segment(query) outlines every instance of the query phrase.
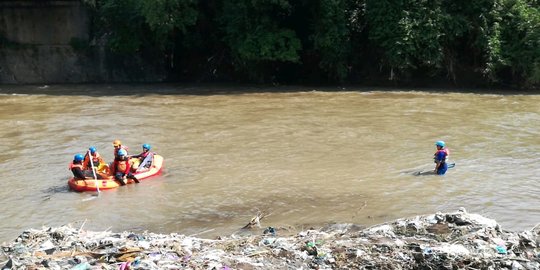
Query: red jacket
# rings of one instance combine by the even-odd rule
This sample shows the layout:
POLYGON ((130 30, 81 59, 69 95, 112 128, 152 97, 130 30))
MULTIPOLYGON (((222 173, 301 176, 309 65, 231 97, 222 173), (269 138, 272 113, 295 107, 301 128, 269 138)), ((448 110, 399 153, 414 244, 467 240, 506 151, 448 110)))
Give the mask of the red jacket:
POLYGON ((113 161, 112 171, 112 175, 116 174, 119 171, 127 175, 130 171, 131 167, 131 163, 129 159, 129 158, 125 160, 121 160, 115 159, 114 163, 113 161))

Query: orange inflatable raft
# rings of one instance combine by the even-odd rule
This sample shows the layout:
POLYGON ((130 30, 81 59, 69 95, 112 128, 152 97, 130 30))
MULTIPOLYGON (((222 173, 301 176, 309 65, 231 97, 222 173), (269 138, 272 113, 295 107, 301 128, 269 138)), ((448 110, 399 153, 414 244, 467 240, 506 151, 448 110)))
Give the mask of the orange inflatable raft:
MULTIPOLYGON (((75 191, 81 192, 86 191, 91 191, 104 190, 113 189, 122 185, 119 182, 115 180, 113 176, 100 173, 100 175, 105 179, 98 179, 88 178, 84 180, 77 180, 73 178, 68 180, 68 184, 71 189, 75 191)), ((154 154, 152 158, 150 166, 145 166, 137 170, 133 175, 139 180, 145 179, 161 174, 163 166, 163 157, 159 155, 154 154)), ((127 184, 135 183, 132 179, 127 179, 126 185, 127 184)), ((144 164, 144 160, 141 166, 144 164)))

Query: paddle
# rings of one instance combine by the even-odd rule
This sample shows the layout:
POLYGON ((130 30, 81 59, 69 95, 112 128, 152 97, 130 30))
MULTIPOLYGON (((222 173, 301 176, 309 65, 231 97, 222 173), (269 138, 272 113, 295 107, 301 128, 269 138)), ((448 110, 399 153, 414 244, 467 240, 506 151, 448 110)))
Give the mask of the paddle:
POLYGON ((89 149, 88 153, 91 166, 95 183, 97 190, 97 196, 99 196, 100 192, 96 174, 95 169, 93 162, 93 159, 90 151, 89 149))
POLYGON ((137 173, 142 171, 142 169, 145 169, 145 165, 149 162, 150 162, 153 157, 154 153, 149 153, 142 162, 140 162, 138 167, 136 171, 134 172, 137 173))

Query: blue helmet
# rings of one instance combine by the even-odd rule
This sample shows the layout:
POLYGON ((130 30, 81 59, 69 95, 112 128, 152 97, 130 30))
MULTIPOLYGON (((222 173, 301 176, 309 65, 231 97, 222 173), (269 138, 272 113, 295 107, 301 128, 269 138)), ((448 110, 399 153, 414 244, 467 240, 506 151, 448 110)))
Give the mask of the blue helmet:
POLYGON ((124 149, 120 149, 118 152, 118 156, 127 156, 127 151, 124 149))
POLYGON ((96 152, 96 148, 93 146, 89 148, 90 153, 93 154, 96 152))
POLYGON ((445 145, 445 142, 443 141, 438 141, 434 144, 437 146, 443 147, 444 149, 445 145))
POLYGON ((83 160, 84 160, 84 156, 81 154, 77 154, 74 156, 74 160, 75 162, 79 162, 83 160))
POLYGON ((150 150, 151 148, 152 147, 148 144, 143 144, 142 146, 143 150, 146 149, 146 150, 150 150))

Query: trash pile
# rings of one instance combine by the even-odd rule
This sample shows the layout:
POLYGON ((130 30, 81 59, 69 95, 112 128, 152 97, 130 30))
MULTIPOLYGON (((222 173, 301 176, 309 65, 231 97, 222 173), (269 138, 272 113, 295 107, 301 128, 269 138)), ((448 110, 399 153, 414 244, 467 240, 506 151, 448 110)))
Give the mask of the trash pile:
POLYGON ((116 233, 107 231, 101 232, 86 231, 68 226, 27 230, 12 242, 3 244, 0 259, 1 269, 69 269, 73 270, 96 269, 119 269, 123 270, 154 269, 214 269, 218 270, 235 269, 540 269, 540 224, 529 231, 511 232, 504 230, 493 220, 461 209, 452 213, 439 213, 402 219, 363 229, 353 224, 335 224, 316 230, 312 229, 294 233, 284 229, 270 227, 253 230, 252 234, 243 236, 233 235, 216 239, 205 239, 176 234, 135 233, 129 232, 116 233))

